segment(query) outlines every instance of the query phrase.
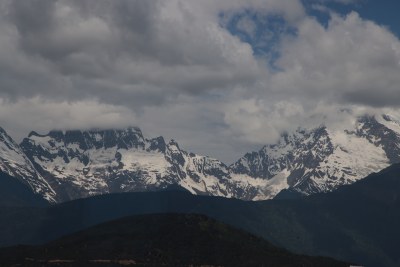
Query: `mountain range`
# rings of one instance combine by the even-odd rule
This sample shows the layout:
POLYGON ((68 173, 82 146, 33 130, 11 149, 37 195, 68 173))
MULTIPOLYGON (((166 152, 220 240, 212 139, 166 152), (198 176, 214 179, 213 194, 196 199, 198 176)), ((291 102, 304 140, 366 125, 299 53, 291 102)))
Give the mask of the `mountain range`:
POLYGON ((167 141, 162 137, 152 138, 145 138, 138 127, 131 127, 124 129, 51 131, 45 136, 32 131, 19 145, 1 128, 0 132, 0 170, 5 173, 21 181, 46 200, 53 203, 110 193, 149 191, 162 190, 171 186, 179 186, 196 195, 220 196, 245 200, 262 200, 274 198, 283 190, 290 190, 300 195, 310 195, 315 193, 332 191, 344 185, 353 183, 371 173, 376 172, 392 164, 400 162, 400 122, 389 115, 375 116, 366 115, 354 119, 354 125, 348 129, 338 130, 323 125, 309 129, 299 129, 291 133, 284 133, 276 143, 267 145, 255 152, 248 153, 230 166, 216 159, 182 150, 175 140, 167 141))

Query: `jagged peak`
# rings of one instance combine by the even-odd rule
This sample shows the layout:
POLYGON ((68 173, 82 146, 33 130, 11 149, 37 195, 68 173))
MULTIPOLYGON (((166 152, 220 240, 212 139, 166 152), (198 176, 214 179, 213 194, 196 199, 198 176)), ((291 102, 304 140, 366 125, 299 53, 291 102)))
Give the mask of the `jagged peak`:
POLYGON ((12 143, 14 146, 17 145, 12 137, 8 134, 4 128, 0 127, 0 137, 3 142, 12 143))
POLYGON ((91 128, 87 130, 83 130, 82 132, 95 133, 116 132, 114 133, 136 133, 141 136, 143 135, 141 130, 139 127, 133 126, 127 126, 129 127, 113 128, 91 128))
MULTIPOLYGON (((319 133, 320 134, 325 133, 323 134, 328 134, 327 130, 327 126, 324 124, 320 124, 319 126, 312 128, 308 129, 300 127, 299 127, 294 131, 293 132, 283 131, 280 136, 278 140, 274 143, 267 144, 262 147, 259 151, 268 151, 269 149, 278 147, 283 145, 284 146, 291 142, 300 138, 300 139, 307 135, 319 133)), ((247 153, 250 154, 252 153, 247 153)))
POLYGON ((2 128, 0 126, 0 141, 5 142, 7 142, 10 138, 6 131, 2 128))
POLYGON ((154 138, 148 139, 145 140, 151 141, 164 142, 165 144, 165 140, 163 136, 159 136, 154 138))
POLYGON ((101 128, 79 129, 69 129, 65 130, 55 129, 51 130, 46 134, 40 134, 35 131, 31 131, 28 136, 28 138, 33 137, 48 137, 46 136, 53 137, 63 137, 78 134, 95 134, 114 133, 119 133, 117 134, 126 133, 131 133, 136 134, 141 137, 143 138, 142 130, 138 127, 130 126, 129 127, 123 128, 101 128))
POLYGON ((7 143, 8 146, 17 146, 17 145, 11 136, 9 135, 8 134, 4 129, 5 128, 0 127, 0 141, 7 143))
POLYGON ((54 141, 60 144, 66 145, 73 144, 77 144, 80 148, 84 150, 92 148, 100 149, 101 148, 110 148, 115 147, 128 149, 131 148, 140 148, 145 149, 146 140, 143 135, 139 127, 130 126, 125 128, 106 128, 78 129, 59 130, 59 129, 49 131, 49 133, 45 135, 41 135, 35 132, 31 132, 28 137, 23 140, 23 143, 32 143, 32 139, 34 143, 49 143, 48 137, 54 140, 51 145, 54 147, 54 141))
POLYGON ((356 129, 362 128, 366 126, 371 127, 379 126, 382 127, 386 127, 386 129, 388 125, 392 123, 398 124, 399 122, 393 117, 387 114, 374 115, 368 114, 364 114, 366 115, 360 116, 357 119, 358 125, 357 123, 356 129))
POLYGON ((314 128, 314 130, 326 130, 327 129, 327 125, 326 127, 325 123, 321 123, 320 125, 314 128))
POLYGON ((3 129, 5 128, 0 127, 0 134, 4 134, 8 135, 7 132, 3 129))
POLYGON ((376 120, 376 119, 375 115, 371 114, 363 114, 365 115, 361 115, 357 117, 357 121, 360 122, 371 121, 376 120))
POLYGON ((179 145, 174 139, 172 139, 168 142, 168 146, 174 146, 179 150, 180 150, 179 145))
POLYGON ((389 122, 394 122, 399 123, 399 119, 397 118, 391 114, 384 113, 382 114, 370 114, 366 113, 366 114, 358 116, 357 119, 358 122, 375 121, 379 121, 377 120, 382 119, 389 122))
POLYGON ((381 115, 382 117, 385 121, 399 123, 399 120, 395 117, 389 114, 383 114, 381 115))
POLYGON ((44 136, 42 135, 41 135, 35 131, 31 131, 28 135, 28 138, 35 137, 35 136, 40 137, 44 136))
POLYGON ((163 153, 165 153, 166 147, 165 139, 161 136, 158 137, 150 139, 146 139, 146 140, 149 144, 149 146, 146 150, 155 151, 157 150, 163 153))
POLYGON ((35 136, 39 137, 54 136, 62 136, 80 133, 78 134, 91 133, 102 133, 109 132, 124 133, 122 132, 136 133, 141 136, 143 136, 142 132, 140 128, 135 126, 127 126, 129 127, 113 128, 99 128, 77 129, 54 129, 50 130, 47 134, 40 134, 35 131, 31 131, 28 136, 28 137, 35 136))

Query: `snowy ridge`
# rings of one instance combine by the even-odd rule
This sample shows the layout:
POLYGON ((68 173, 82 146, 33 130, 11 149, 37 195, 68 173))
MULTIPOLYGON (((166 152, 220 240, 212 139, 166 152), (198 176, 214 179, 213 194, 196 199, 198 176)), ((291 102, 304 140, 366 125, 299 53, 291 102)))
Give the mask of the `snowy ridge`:
POLYGON ((240 198, 245 199, 264 198, 260 192, 260 185, 267 184, 268 180, 244 179, 232 179, 229 168, 217 159, 201 156, 181 150, 178 144, 173 140, 167 143, 162 137, 150 139, 144 138, 140 129, 131 127, 123 130, 61 131, 52 131, 47 135, 40 135, 34 132, 22 141, 21 147, 40 173, 52 186, 57 193, 57 200, 61 202, 73 199, 108 193, 159 190, 174 185, 179 185, 194 194, 209 195, 240 198))
POLYGON ((248 153, 229 167, 216 159, 187 152, 181 149, 175 140, 166 142, 163 137, 145 138, 139 128, 131 127, 124 129, 97 130, 51 131, 45 136, 32 131, 18 146, 1 128, 0 133, 0 170, 15 177, 31 187, 34 192, 41 194, 50 201, 59 202, 96 195, 110 193, 160 190, 176 184, 194 194, 218 196, 248 200, 263 200, 275 197, 281 190, 290 188, 305 195, 334 190, 343 185, 350 184, 370 174, 400 161, 400 122, 394 118, 387 115, 374 117, 366 116, 359 117, 351 129, 341 130, 328 128, 322 125, 313 129, 299 129, 292 133, 284 133, 277 143, 264 146, 260 151, 248 153))
MULTIPOLYGON (((283 172, 280 178, 287 182, 287 186, 306 195, 315 193, 332 191, 343 185, 350 184, 366 176, 372 172, 376 172, 394 163, 400 162, 400 123, 390 116, 384 115, 375 117, 371 116, 359 117, 353 129, 343 130, 332 129, 322 126, 309 130, 300 129, 290 134, 284 134, 276 144, 267 145, 257 152, 248 153, 231 166, 232 171, 237 174, 246 175, 256 178, 262 178, 275 181, 277 175, 283 172)), ((276 189, 269 196, 274 196, 276 189)))
POLYGON ((19 180, 30 187, 34 193, 42 195, 45 199, 51 202, 55 202, 55 193, 49 185, 39 173, 35 169, 30 161, 25 155, 19 146, 1 127, 0 129, 0 171, 18 179, 19 180))

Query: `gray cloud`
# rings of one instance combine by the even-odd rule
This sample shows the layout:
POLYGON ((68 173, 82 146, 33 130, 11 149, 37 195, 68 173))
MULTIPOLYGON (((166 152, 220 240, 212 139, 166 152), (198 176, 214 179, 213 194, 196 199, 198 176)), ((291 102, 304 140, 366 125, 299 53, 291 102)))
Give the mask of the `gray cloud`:
POLYGON ((400 95, 395 93, 399 91, 400 78, 397 74, 400 70, 400 40, 386 29, 370 21, 365 21, 356 13, 351 13, 344 18, 334 14, 327 28, 322 27, 314 19, 306 19, 298 26, 299 32, 297 37, 283 44, 283 55, 276 64, 285 70, 273 77, 273 88, 279 90, 286 88, 294 94, 316 100, 327 100, 342 103, 384 107, 389 105, 398 106, 400 95))
POLYGON ((136 107, 141 104, 159 104, 167 100, 171 94, 196 94, 214 89, 222 89, 242 84, 251 84, 262 71, 253 57, 251 47, 241 42, 218 25, 217 16, 208 22, 204 14, 198 12, 189 4, 169 2, 136 0, 102 1, 20 1, 16 0, 4 7, 7 21, 3 20, 2 38, 10 43, 9 51, 5 50, 4 54, 13 55, 1 62, 0 68, 5 69, 4 85, 2 91, 3 97, 38 96, 49 98, 72 100, 95 97, 104 102, 127 105, 131 102, 131 107, 136 107), (15 56, 21 63, 15 66, 15 56), (12 80, 7 84, 7 76, 12 80))
MULTIPOLYGON (((384 28, 353 13, 345 17, 333 14, 329 26, 325 28, 314 19, 307 16, 300 1, 286 0, 233 0, 229 1, 161 0, 3 0, 0 6, 0 124, 20 139, 30 130, 42 132, 55 128, 121 127, 135 124, 151 136, 161 135, 177 139, 186 149, 214 156, 230 162, 246 151, 276 139, 282 131, 323 122, 335 123, 350 121, 349 117, 339 111, 344 108, 360 111, 379 112, 390 105, 396 113, 400 103, 399 84, 400 43, 397 37, 384 28), (256 55, 251 45, 241 40, 226 28, 227 23, 237 14, 251 9, 259 17, 275 14, 281 15, 289 25, 298 30, 295 35, 282 32, 276 47, 281 56, 275 63, 279 70, 270 67, 263 57, 256 55)), ((258 24, 248 17, 237 26, 252 35, 258 24)))

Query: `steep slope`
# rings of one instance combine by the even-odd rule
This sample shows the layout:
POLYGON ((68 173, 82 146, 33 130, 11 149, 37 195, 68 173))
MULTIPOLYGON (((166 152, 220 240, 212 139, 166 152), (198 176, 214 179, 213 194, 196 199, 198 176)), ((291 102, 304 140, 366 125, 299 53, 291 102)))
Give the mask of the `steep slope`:
POLYGON ((400 123, 390 116, 384 115, 379 117, 363 116, 357 119, 351 129, 341 130, 320 126, 312 130, 300 129, 292 133, 283 134, 280 140, 275 144, 267 145, 257 152, 248 153, 229 167, 219 160, 186 152, 173 140, 166 142, 163 137, 148 139, 144 137, 140 129, 133 127, 121 130, 61 131, 52 131, 45 136, 32 132, 21 144, 21 148, 38 171, 55 191, 59 202, 101 194, 121 192, 153 191, 163 189, 173 185, 181 186, 194 194, 218 196, 248 200, 263 200, 273 198, 281 191, 286 189, 306 195, 334 190, 344 185, 353 183, 371 173, 376 172, 394 163, 400 162, 400 123))
POLYGON ((26 156, 20 147, 4 130, 5 129, 0 128, 0 172, 8 175, 14 177, 26 185, 31 188, 34 193, 41 195, 50 202, 54 202, 55 193, 48 184, 39 173, 35 169, 30 161, 26 156))
POLYGON ((147 215, 130 217, 96 226, 49 243, 45 245, 34 247, 23 246, 0 249, 0 260, 3 266, 10 266, 14 264, 21 264, 25 266, 35 266, 39 264, 48 263, 56 259, 60 262, 64 261, 69 266, 120 266, 124 265, 147 266, 260 266, 268 264, 268 266, 306 266, 310 267, 317 266, 329 267, 340 266, 347 267, 351 265, 345 263, 326 258, 295 255, 285 250, 277 248, 262 239, 227 225, 200 215, 165 214, 147 215))
POLYGON ((23 183, 19 180, 12 177, 5 173, 0 173, 0 207, 18 207, 47 206, 49 203, 39 194, 35 194, 29 186, 23 183))
POLYGON ((284 134, 276 144, 267 145, 257 152, 248 153, 230 167, 234 174, 270 180, 277 180, 275 188, 268 188, 264 192, 267 197, 273 197, 279 192, 276 188, 283 189, 289 188, 306 195, 321 192, 328 192, 336 189, 343 185, 350 184, 366 176, 371 173, 376 172, 394 163, 400 162, 400 123, 387 115, 376 117, 370 116, 364 116, 357 119, 353 129, 342 130, 332 129, 322 126, 309 130, 300 129, 291 134, 284 134))
POLYGON ((33 132, 20 144, 23 150, 36 168, 57 193, 57 198, 60 202, 73 199, 108 193, 146 191, 160 190, 171 185, 178 185, 188 190, 194 194, 253 199, 259 192, 256 179, 235 180, 231 179, 229 169, 220 161, 181 150, 178 144, 173 140, 166 143, 162 137, 151 139, 144 138, 140 129, 132 127, 122 130, 60 131, 52 131, 47 135, 40 135, 33 132))
POLYGON ((277 246, 283 247, 299 254, 327 256, 366 266, 398 267, 400 260, 398 245, 400 241, 400 175, 400 164, 396 164, 378 173, 329 193, 323 193, 292 201, 288 200, 246 201, 218 197, 196 196, 180 191, 114 194, 104 195, 69 202, 41 209, 24 208, 0 209, 0 246, 7 246, 19 244, 36 244, 46 242, 100 223, 136 214, 165 213, 190 213, 203 214, 260 236, 277 246))

